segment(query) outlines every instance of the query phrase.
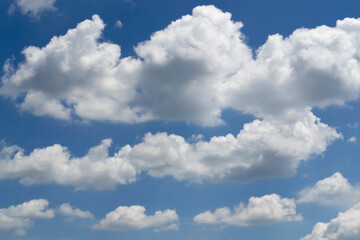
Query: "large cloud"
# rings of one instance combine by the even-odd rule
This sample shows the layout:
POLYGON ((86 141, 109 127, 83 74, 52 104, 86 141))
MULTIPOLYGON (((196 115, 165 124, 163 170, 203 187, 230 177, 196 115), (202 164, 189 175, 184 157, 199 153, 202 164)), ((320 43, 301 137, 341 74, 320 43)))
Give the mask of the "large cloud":
POLYGON ((232 211, 227 207, 219 208, 214 212, 207 211, 199 214, 194 217, 195 222, 203 224, 225 224, 237 226, 246 226, 264 224, 270 224, 280 222, 298 221, 302 220, 302 216, 296 214, 296 208, 295 199, 282 198, 276 194, 272 194, 270 195, 266 195, 262 197, 251 197, 247 206, 241 203, 232 211))
POLYGON ((14 206, 10 206, 9 208, 4 208, 0 209, 0 233, 4 231, 13 231, 14 235, 26 235, 26 229, 32 226, 35 219, 48 219, 54 217, 54 211, 48 208, 48 201, 44 199, 38 199, 36 200, 32 200, 28 202, 14 206))
POLYGON ((135 181, 137 174, 144 172, 156 178, 171 176, 178 180, 186 180, 196 182, 200 182, 204 180, 217 181, 232 181, 245 182, 268 177, 288 177, 294 175, 300 162, 308 159, 311 155, 320 154, 326 150, 327 145, 341 136, 334 130, 321 122, 309 111, 307 117, 293 124, 286 124, 276 125, 269 122, 256 120, 250 124, 246 124, 237 136, 230 135, 214 137, 209 141, 199 141, 189 144, 183 137, 173 134, 161 133, 153 134, 149 133, 145 135, 143 142, 133 146, 126 145, 113 155, 109 157, 108 150, 112 141, 108 139, 103 140, 101 144, 90 149, 87 155, 77 158, 72 156, 66 148, 56 144, 42 149, 36 149, 28 155, 24 155, 23 150, 16 146, 9 146, 3 145, 0 152, 0 179, 20 179, 21 183, 28 185, 53 182, 64 185, 72 185, 78 188, 110 189, 119 184, 126 184, 135 181))
POLYGON ((253 58, 251 49, 244 43, 240 22, 232 22, 230 13, 225 13, 213 6, 199 6, 194 9, 192 15, 187 15, 172 23, 166 28, 153 34, 150 40, 138 44, 135 50, 137 57, 120 58, 120 46, 112 43, 100 41, 102 31, 105 25, 97 15, 81 23, 74 29, 69 30, 64 36, 55 37, 43 48, 29 46, 23 52, 26 59, 15 68, 9 61, 5 66, 5 74, 2 79, 1 93, 15 99, 22 95, 20 108, 40 116, 46 115, 63 119, 70 119, 73 114, 85 119, 118 121, 132 123, 153 119, 185 121, 207 126, 221 124, 221 110, 231 108, 250 113, 270 121, 297 121, 306 115, 306 108, 315 106, 324 107, 334 104, 343 104, 348 101, 358 98, 360 87, 359 47, 360 19, 346 19, 337 22, 336 27, 323 26, 312 29, 299 29, 287 38, 277 35, 270 36, 264 45, 259 48, 253 58))
POLYGON ((175 210, 156 211, 154 215, 147 216, 145 213, 145 207, 137 205, 129 206, 120 206, 115 210, 109 213, 97 224, 93 226, 94 229, 105 230, 117 230, 121 231, 130 230, 138 230, 151 227, 152 228, 156 228, 156 230, 178 230, 178 216, 175 210))
POLYGON ((337 172, 331 176, 322 180, 318 181, 313 187, 302 190, 299 194, 298 203, 309 203, 314 202, 319 204, 332 205, 344 207, 348 207, 352 206, 356 203, 360 202, 360 190, 359 186, 353 186, 349 183, 347 179, 343 177, 341 173, 337 172))
POLYGON ((336 218, 332 219, 330 222, 326 223, 318 222, 314 227, 312 233, 301 239, 302 240, 356 240, 360 239, 360 204, 355 205, 355 206, 344 212, 339 214, 336 218))

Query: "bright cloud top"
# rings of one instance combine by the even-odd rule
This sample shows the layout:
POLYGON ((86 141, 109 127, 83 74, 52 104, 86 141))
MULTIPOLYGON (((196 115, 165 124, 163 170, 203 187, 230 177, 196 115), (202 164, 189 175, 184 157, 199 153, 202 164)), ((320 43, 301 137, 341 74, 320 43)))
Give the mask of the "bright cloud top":
POLYGON ((332 205, 344 207, 348 207, 352 206, 360 201, 360 186, 353 186, 349 183, 347 179, 343 177, 341 173, 338 172, 333 175, 317 182, 313 187, 302 190, 299 195, 298 203, 307 203, 314 202, 319 204, 332 205))
POLYGON ((251 197, 247 206, 241 203, 232 211, 227 207, 219 208, 214 212, 207 211, 199 214, 194 217, 195 222, 203 224, 225 224, 237 226, 245 226, 265 224, 271 224, 279 222, 302 221, 302 216, 296 214, 296 205, 294 199, 282 198, 276 194, 272 194, 270 195, 266 195, 262 197, 251 197))
POLYGON ((49 204, 47 200, 43 199, 38 199, 36 200, 32 200, 28 202, 14 206, 10 206, 9 208, 4 208, 0 209, 0 232, 13 231, 13 235, 21 235, 21 236, 26 234, 26 229, 30 228, 33 224, 35 219, 48 219, 54 217, 54 211, 48 208, 49 204))
POLYGON ((299 29, 286 38, 279 35, 272 35, 256 52, 255 58, 252 57, 251 49, 244 43, 241 31, 242 23, 231 21, 231 13, 225 13, 213 6, 201 6, 194 8, 193 13, 173 22, 164 29, 153 34, 150 40, 138 44, 135 49, 137 56, 121 58, 120 45, 99 40, 105 25, 98 15, 94 15, 92 20, 86 20, 67 32, 64 36, 55 37, 43 48, 31 46, 24 49, 25 60, 15 68, 9 61, 5 66, 5 74, 2 78, 1 94, 15 99, 26 94, 19 108, 39 116, 46 115, 62 119, 71 119, 74 114, 83 119, 133 123, 156 119, 171 121, 184 121, 206 126, 214 126, 222 123, 221 114, 222 109, 230 108, 249 113, 269 121, 297 121, 306 115, 307 107, 324 107, 334 104, 340 105, 358 98, 360 89, 359 51, 360 20, 348 18, 337 22, 335 27, 322 26, 312 29, 299 29))
POLYGON ((339 214, 336 218, 332 219, 330 222, 326 223, 318 222, 314 227, 312 233, 301 239, 302 240, 356 240, 360 238, 360 204, 355 205, 355 206, 344 212, 339 214))
POLYGON ((76 218, 85 219, 92 219, 94 218, 93 214, 89 211, 84 211, 77 208, 72 207, 69 203, 64 203, 59 207, 58 211, 60 214, 66 217, 68 221, 71 221, 76 218))
POLYGON ((15 4, 11 5, 9 12, 14 11, 15 6, 17 6, 23 14, 27 14, 31 16, 31 17, 38 18, 42 12, 47 11, 53 11, 57 9, 54 6, 54 2, 55 4, 56 0, 15 0, 15 4))
POLYGON ((175 210, 156 211, 154 215, 147 216, 145 213, 145 207, 137 205, 131 206, 120 206, 115 210, 109 213, 97 224, 93 226, 94 229, 103 230, 117 230, 121 231, 132 230, 138 230, 146 228, 156 228, 157 231, 164 230, 178 230, 178 216, 175 210))
POLYGON ((219 181, 232 181, 247 182, 261 178, 276 177, 288 177, 294 175, 300 162, 306 160, 314 154, 320 154, 326 150, 328 144, 342 136, 325 124, 321 123, 310 111, 307 117, 300 121, 293 124, 281 125, 274 125, 269 122, 256 120, 252 123, 246 124, 237 136, 230 135, 214 137, 209 141, 197 141, 189 144, 182 136, 166 133, 146 134, 142 142, 133 146, 126 145, 113 155, 109 157, 108 150, 111 144, 111 139, 102 140, 101 144, 90 149, 87 155, 78 158, 72 157, 67 148, 57 144, 45 148, 33 150, 29 155, 25 155, 20 147, 3 145, 0 152, 0 179, 19 179, 22 184, 28 185, 54 182, 63 185, 72 185, 79 189, 92 188, 100 190, 113 188, 118 184, 127 184, 135 181, 138 174, 144 172, 153 177, 160 178, 167 176, 171 176, 178 180, 185 180, 195 182, 200 182, 204 180, 219 181))

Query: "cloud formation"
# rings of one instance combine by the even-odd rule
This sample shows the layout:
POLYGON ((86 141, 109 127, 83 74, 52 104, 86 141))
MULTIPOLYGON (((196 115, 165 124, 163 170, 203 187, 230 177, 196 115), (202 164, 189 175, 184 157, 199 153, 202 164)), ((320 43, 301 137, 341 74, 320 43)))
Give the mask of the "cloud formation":
POLYGON ((10 10, 9 8, 9 13, 12 13, 15 9, 15 7, 18 7, 22 13, 22 14, 26 14, 34 18, 39 18, 40 14, 45 11, 53 11, 57 9, 54 6, 54 2, 55 4, 56 0, 15 0, 15 3, 11 5, 10 10))
POLYGON ((199 214, 194 217, 195 222, 203 224, 225 224, 237 226, 247 226, 254 225, 271 224, 279 222, 302 221, 302 216, 296 214, 296 208, 295 199, 282 198, 276 194, 272 194, 270 195, 266 195, 262 197, 251 197, 247 206, 241 203, 232 211, 227 207, 219 208, 214 212, 207 211, 199 214))
POLYGON ((154 215, 147 216, 145 213, 145 207, 137 205, 129 206, 120 206, 115 210, 109 213, 97 224, 93 226, 93 229, 104 230, 114 230, 123 231, 134 230, 138 230, 146 228, 156 228, 155 231, 166 230, 178 230, 178 216, 175 210, 156 211, 154 215))
POLYGON ((312 113, 308 111, 308 116, 301 121, 291 124, 274 125, 269 122, 257 120, 244 126, 237 136, 230 135, 213 137, 208 141, 200 140, 190 143, 180 136, 166 133, 146 134, 142 142, 133 146, 126 145, 113 155, 109 157, 108 150, 111 144, 111 139, 104 139, 100 145, 91 148, 84 157, 73 157, 66 147, 57 144, 41 149, 35 149, 27 156, 20 147, 3 145, 0 149, 0 179, 19 179, 22 184, 28 185, 54 182, 63 185, 73 185, 78 189, 91 188, 100 190, 113 188, 118 184, 127 184, 135 181, 138 174, 145 173, 153 177, 160 178, 167 176, 171 176, 178 180, 201 182, 205 180, 214 181, 228 181, 247 182, 262 178, 277 177, 288 177, 294 175, 300 162, 307 160, 310 156, 323 153, 329 144, 341 136, 336 131, 319 121, 312 113))
POLYGON ((39 116, 46 115, 62 119, 71 119, 73 115, 86 120, 106 120, 117 122, 135 123, 156 119, 168 121, 184 121, 206 126, 222 125, 221 110, 230 108, 251 114, 268 121, 296 121, 306 116, 308 107, 325 107, 331 105, 341 105, 358 98, 360 89, 359 51, 360 19, 347 18, 337 22, 335 27, 322 26, 312 29, 297 29, 287 38, 277 34, 269 36, 268 40, 257 50, 254 57, 241 32, 242 23, 231 21, 231 13, 226 13, 212 6, 201 6, 194 8, 192 15, 187 15, 171 23, 164 29, 154 33, 149 40, 138 44, 135 48, 136 56, 121 58, 120 46, 114 43, 99 41, 105 25, 98 15, 94 15, 92 20, 86 20, 71 29, 63 36, 55 37, 43 48, 31 46, 24 49, 25 61, 15 66, 9 62, 4 66, 6 74, 2 78, 1 94, 20 101, 20 108, 39 116))
POLYGON ((360 187, 351 185, 346 178, 343 177, 341 173, 337 172, 331 176, 322 180, 318 181, 313 187, 302 190, 299 194, 298 203, 310 203, 312 202, 325 205, 333 205, 347 208, 352 206, 360 201, 360 187))
POLYGON ((47 200, 43 199, 38 199, 34 200, 31 200, 15 206, 11 206, 7 208, 0 208, 0 233, 2 232, 13 231, 13 234, 16 235, 21 236, 26 234, 26 229, 30 228, 34 224, 34 220, 39 219, 48 219, 54 217, 54 211, 48 208, 49 204, 47 200))
POLYGON ((344 212, 339 213, 339 215, 328 223, 324 223, 320 222, 315 225, 313 229, 312 233, 301 239, 302 240, 356 240, 360 238, 360 204, 355 205, 355 206, 344 212))
POLYGON ((84 211, 77 208, 72 207, 69 203, 64 203, 59 207, 58 211, 60 214, 66 217, 68 221, 72 221, 74 218, 87 219, 92 219, 94 218, 93 214, 89 211, 84 211))

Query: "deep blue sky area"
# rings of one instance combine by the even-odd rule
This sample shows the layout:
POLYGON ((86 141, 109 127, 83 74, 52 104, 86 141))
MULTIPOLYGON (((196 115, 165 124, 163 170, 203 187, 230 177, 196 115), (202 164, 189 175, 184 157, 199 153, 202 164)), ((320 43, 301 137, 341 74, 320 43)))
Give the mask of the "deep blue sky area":
MULTIPOLYGON (((194 216, 208 210, 212 212, 221 207, 232 208, 242 202, 247 204, 249 199, 275 193, 284 198, 298 199, 300 191, 339 171, 354 186, 359 182, 360 152, 357 140, 360 136, 360 103, 355 98, 342 106, 314 107, 312 111, 321 121, 340 132, 343 136, 329 144, 325 150, 300 162, 295 174, 276 178, 264 178, 247 182, 205 180, 199 183, 186 180, 178 180, 171 176, 155 178, 144 172, 136 176, 137 182, 122 185, 118 183, 113 190, 77 189, 73 186, 54 182, 31 185, 20 184, 19 177, 4 177, 0 171, 0 217, 3 209, 35 199, 47 199, 51 209, 57 209, 63 203, 68 203, 77 208, 90 211, 94 215, 94 219, 75 219, 70 222, 55 211, 55 217, 50 219, 32 219, 25 236, 14 236, 14 229, 0 231, 0 239, 49 240, 83 240, 114 239, 142 240, 146 239, 199 240, 261 240, 298 240, 310 233, 317 222, 328 222, 347 208, 310 203, 296 203, 296 213, 302 215, 303 221, 284 221, 246 226, 232 226, 224 223, 214 224, 201 224, 193 221, 194 216), (120 206, 144 205, 147 216, 168 209, 175 209, 179 219, 178 230, 157 232, 151 227, 142 229, 114 231, 91 229, 108 213, 120 206), (348 142, 351 137, 356 140, 348 142)), ((16 8, 12 15, 7 12, 15 0, 1 0, 0 5, 0 65, 4 65, 8 58, 13 58, 14 67, 25 60, 21 50, 29 46, 45 47, 53 36, 61 36, 81 22, 97 13, 106 25, 100 41, 113 43, 121 46, 121 57, 136 56, 134 49, 138 44, 149 39, 154 32, 164 29, 172 22, 192 12, 193 8, 200 5, 213 5, 225 12, 232 13, 232 21, 240 21, 245 25, 241 30, 245 37, 244 41, 256 55, 256 50, 267 41, 269 35, 280 34, 285 38, 298 28, 314 28, 321 25, 334 27, 337 21, 347 17, 360 19, 360 2, 353 0, 245 0, 233 1, 229 0, 215 1, 187 0, 178 1, 160 0, 57 0, 54 4, 56 10, 43 12, 37 17, 32 17, 16 8), (114 27, 117 20, 122 21, 122 28, 114 27)), ((90 148, 97 145, 104 139, 111 138, 113 142, 108 155, 112 155, 126 145, 133 146, 142 142, 145 134, 164 132, 181 136, 190 142, 193 135, 203 135, 203 141, 209 141, 213 136, 237 135, 246 123, 251 123, 257 116, 230 108, 222 109, 223 125, 210 127, 184 121, 151 120, 140 123, 127 123, 93 120, 85 121, 77 116, 70 120, 55 119, 49 116, 38 116, 20 109, 21 97, 15 99, 0 95, 0 137, 8 145, 17 145, 24 149, 24 154, 28 155, 35 149, 59 144, 67 148, 73 157, 83 157, 90 148)))

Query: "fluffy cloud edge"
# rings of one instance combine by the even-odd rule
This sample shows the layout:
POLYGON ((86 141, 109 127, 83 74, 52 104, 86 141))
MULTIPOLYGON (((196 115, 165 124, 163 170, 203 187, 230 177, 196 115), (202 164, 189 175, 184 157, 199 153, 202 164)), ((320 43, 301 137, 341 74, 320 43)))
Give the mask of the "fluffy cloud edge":
POLYGON ((29 155, 25 155, 23 149, 17 146, 7 146, 4 142, 0 150, 0 179, 20 179, 20 183, 27 185, 50 183, 56 183, 62 185, 72 185, 79 189, 92 188, 98 190, 112 189, 119 184, 128 184, 134 182, 139 174, 144 173, 156 178, 171 176, 180 181, 200 182, 207 181, 235 181, 244 183, 262 178, 281 177, 289 177, 294 175, 300 163, 315 155, 323 153, 331 142, 342 137, 335 130, 320 122, 310 111, 307 117, 297 123, 288 125, 274 125, 268 122, 256 120, 244 126, 237 136, 231 135, 212 137, 208 142, 199 139, 194 142, 187 142, 182 136, 164 133, 146 134, 143 141, 133 146, 125 145, 115 155, 109 156, 109 149, 112 143, 111 139, 104 139, 100 145, 90 148, 87 154, 81 157, 74 157, 67 148, 57 144, 40 149, 34 149, 29 155))
POLYGON ((175 210, 168 209, 163 211, 157 211, 152 215, 146 215, 146 210, 144 206, 136 205, 131 206, 120 206, 113 211, 108 213, 105 217, 99 221, 99 223, 94 225, 92 229, 101 230, 124 231, 139 230, 147 228, 154 228, 155 231, 170 230, 178 230, 178 224, 179 218, 175 210))
POLYGON ((344 212, 340 212, 337 217, 326 223, 320 222, 315 225, 311 233, 300 239, 303 240, 338 240, 349 239, 354 240, 360 238, 360 204, 356 204, 356 205, 344 212))
POLYGON ((277 193, 260 197, 251 197, 247 205, 241 203, 232 210, 227 207, 218 208, 213 212, 208 211, 198 214, 193 218, 194 222, 201 224, 223 224, 235 226, 246 226, 270 224, 281 222, 302 221, 303 217, 299 214, 296 214, 296 206, 295 199, 281 198, 277 193))
POLYGON ((312 187, 306 188, 299 192, 297 203, 316 203, 322 205, 328 205, 337 206, 343 208, 347 208, 359 202, 360 202, 360 188, 357 184, 352 186, 348 181, 348 179, 344 178, 340 172, 336 172, 331 176, 317 182, 312 187))

